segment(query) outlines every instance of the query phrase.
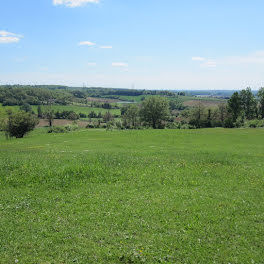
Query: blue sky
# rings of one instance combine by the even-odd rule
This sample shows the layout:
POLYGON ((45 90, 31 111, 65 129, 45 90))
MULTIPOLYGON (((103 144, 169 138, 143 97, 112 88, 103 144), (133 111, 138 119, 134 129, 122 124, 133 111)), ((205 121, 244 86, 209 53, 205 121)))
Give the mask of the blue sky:
POLYGON ((173 0, 30 0, 2 0, 1 4, 0 27, 0 84, 58 84, 78 86, 133 87, 140 89, 242 89, 250 85, 254 90, 264 85, 264 21, 263 17, 264 5, 264 0, 187 0, 183 1, 173 0))

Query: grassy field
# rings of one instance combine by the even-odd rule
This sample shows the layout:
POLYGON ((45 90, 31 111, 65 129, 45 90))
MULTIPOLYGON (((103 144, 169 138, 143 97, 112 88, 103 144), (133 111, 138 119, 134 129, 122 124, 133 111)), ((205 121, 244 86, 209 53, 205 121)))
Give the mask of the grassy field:
MULTIPOLYGON (((107 112, 108 110, 109 109, 97 108, 87 107, 83 106, 69 105, 64 106, 62 105, 52 105, 51 107, 54 111, 58 111, 61 112, 65 110, 66 111, 73 111, 77 113, 77 114, 82 113, 87 114, 87 115, 92 111, 93 111, 98 114, 100 112, 103 114, 107 112)), ((19 106, 15 106, 9 107, 10 106, 3 107, 0 103, 0 110, 6 109, 10 108, 9 109, 19 110, 19 106)), ((117 114, 120 115, 120 109, 110 109, 109 111, 113 114, 117 114)), ((33 111, 37 114, 37 110, 38 106, 32 106, 33 111)), ((42 106, 42 111, 45 112, 47 108, 47 106, 42 106)))
POLYGON ((0 134, 0 263, 6 264, 18 262, 27 264, 44 263, 211 263, 263 263, 264 257, 264 139, 264 129, 229 129, 175 130, 110 131, 98 130, 83 130, 67 134, 46 134, 45 129, 38 129, 23 139, 14 139, 6 141, 0 134))

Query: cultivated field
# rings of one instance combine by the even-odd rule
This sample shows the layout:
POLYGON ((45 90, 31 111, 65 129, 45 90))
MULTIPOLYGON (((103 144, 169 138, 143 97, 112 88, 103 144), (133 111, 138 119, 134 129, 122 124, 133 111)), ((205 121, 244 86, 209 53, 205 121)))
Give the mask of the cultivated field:
POLYGON ((4 135, 0 135, 0 263, 6 264, 18 262, 27 264, 44 263, 217 263, 263 263, 264 255, 264 139, 264 129, 229 129, 115 131, 93 130, 83 130, 66 134, 47 134, 45 129, 38 129, 23 139, 4 140, 4 135))

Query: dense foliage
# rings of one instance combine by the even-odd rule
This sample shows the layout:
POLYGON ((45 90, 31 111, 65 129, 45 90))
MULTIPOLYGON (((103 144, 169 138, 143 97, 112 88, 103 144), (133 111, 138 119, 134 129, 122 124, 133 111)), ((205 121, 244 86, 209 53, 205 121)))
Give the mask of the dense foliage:
POLYGON ((38 123, 38 121, 34 115, 23 111, 19 112, 9 112, 6 121, 5 120, 4 131, 5 131, 7 136, 10 137, 23 138, 25 134, 33 130, 38 123))

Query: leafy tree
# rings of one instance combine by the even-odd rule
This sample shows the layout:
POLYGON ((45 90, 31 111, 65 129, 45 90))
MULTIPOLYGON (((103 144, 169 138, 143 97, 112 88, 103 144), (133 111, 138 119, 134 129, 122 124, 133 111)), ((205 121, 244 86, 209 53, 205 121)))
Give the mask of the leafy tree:
POLYGON ((246 90, 243 90, 240 92, 241 106, 246 118, 246 119, 250 120, 257 116, 256 115, 257 103, 255 98, 251 90, 252 89, 248 87, 246 90))
POLYGON ((20 110, 23 111, 30 113, 32 112, 32 107, 27 103, 25 103, 20 106, 20 110))
POLYGON ((54 114, 54 110, 50 109, 46 112, 46 114, 45 115, 48 120, 50 128, 51 127, 53 126, 53 122, 55 115, 54 114))
POLYGON ((137 105, 133 104, 132 104, 128 106, 125 113, 124 112, 123 118, 125 126, 129 128, 134 128, 138 126, 139 116, 139 109, 137 105))
POLYGON ((140 111, 140 115, 142 120, 143 121, 151 126, 155 129, 160 128, 162 128, 162 122, 166 121, 169 115, 169 104, 167 99, 163 97, 156 97, 152 96, 154 97, 149 97, 142 103, 142 107, 140 111))
POLYGON ((258 94, 259 106, 260 114, 263 120, 264 118, 264 86, 263 88, 259 88, 261 89, 259 90, 257 96, 258 94))
POLYGON ((205 127, 206 125, 206 119, 205 108, 201 102, 200 100, 198 104, 193 110, 192 109, 190 121, 189 123, 193 126, 197 127, 198 128, 205 127))
POLYGON ((113 116, 112 115, 109 111, 105 113, 103 117, 104 122, 107 123, 113 120, 113 116))
POLYGON ((38 123, 38 120, 32 114, 22 111, 20 112, 15 112, 17 113, 11 112, 8 116, 6 127, 6 133, 7 133, 9 137, 23 138, 26 133, 33 130, 38 123))
POLYGON ((96 111, 91 111, 88 115, 89 118, 96 118, 97 116, 98 115, 94 112, 96 111))
POLYGON ((5 131, 6 123, 7 114, 4 110, 3 112, 0 108, 0 131, 5 131))
POLYGON ((217 108, 219 115, 219 120, 221 123, 223 127, 224 123, 224 122, 228 114, 228 112, 227 105, 223 103, 222 103, 218 105, 218 110, 217 108))
POLYGON ((228 109, 232 116, 233 123, 234 122, 235 122, 241 113, 242 109, 241 104, 241 98, 238 92, 235 92, 228 101, 228 109))
POLYGON ((43 116, 43 114, 42 109, 40 105, 39 104, 37 110, 38 114, 38 118, 42 118, 43 116))
POLYGON ((80 111, 79 116, 81 118, 87 118, 87 115, 85 113, 81 113, 80 111))
POLYGON ((67 114, 67 119, 72 120, 78 120, 79 119, 79 115, 74 112, 75 111, 70 111, 68 115, 67 114))

